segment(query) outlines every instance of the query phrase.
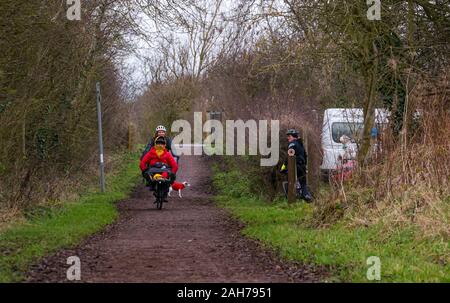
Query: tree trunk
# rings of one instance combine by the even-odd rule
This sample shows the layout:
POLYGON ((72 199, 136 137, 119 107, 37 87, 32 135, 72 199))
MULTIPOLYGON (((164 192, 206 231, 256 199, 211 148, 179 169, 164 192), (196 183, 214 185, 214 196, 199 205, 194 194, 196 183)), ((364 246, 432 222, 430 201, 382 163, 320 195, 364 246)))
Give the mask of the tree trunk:
POLYGON ((372 45, 373 51, 373 60, 371 63, 372 68, 370 73, 367 74, 366 81, 367 95, 364 106, 364 127, 363 131, 362 142, 358 155, 358 160, 360 165, 364 166, 367 162, 370 149, 371 129, 373 125, 374 120, 375 102, 375 97, 378 69, 378 51, 377 47, 373 41, 372 45))

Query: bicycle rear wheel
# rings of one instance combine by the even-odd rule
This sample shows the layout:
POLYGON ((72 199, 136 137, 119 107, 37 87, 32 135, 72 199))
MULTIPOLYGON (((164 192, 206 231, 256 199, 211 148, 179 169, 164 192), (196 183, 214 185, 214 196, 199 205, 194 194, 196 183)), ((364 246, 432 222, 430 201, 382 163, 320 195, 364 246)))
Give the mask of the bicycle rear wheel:
POLYGON ((163 202, 163 186, 162 188, 161 184, 157 183, 155 191, 156 201, 155 203, 158 210, 162 210, 163 202))
POLYGON ((157 206, 157 208, 158 210, 162 210, 162 207, 163 203, 161 199, 158 199, 156 204, 157 206))

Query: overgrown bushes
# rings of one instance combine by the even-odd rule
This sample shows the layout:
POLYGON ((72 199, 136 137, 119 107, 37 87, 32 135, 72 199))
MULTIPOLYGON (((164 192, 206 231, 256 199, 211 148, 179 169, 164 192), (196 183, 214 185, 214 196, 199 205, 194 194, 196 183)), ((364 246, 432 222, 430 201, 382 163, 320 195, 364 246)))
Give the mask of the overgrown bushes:
POLYGON ((126 141, 127 106, 124 102, 121 77, 115 61, 125 44, 123 35, 128 25, 113 1, 84 2, 82 21, 72 22, 66 19, 65 1, 20 1, 4 0, 0 4, 0 96, 0 213, 10 213, 31 208, 44 200, 56 199, 70 187, 76 186, 80 178, 84 179, 82 171, 97 162, 97 118, 95 98, 95 85, 97 81, 101 82, 103 90, 104 141, 108 150, 120 149, 126 141))
POLYGON ((127 197, 135 186, 140 177, 136 170, 138 163, 138 155, 134 153, 122 153, 115 156, 111 163, 113 168, 107 175, 107 189, 105 193, 100 193, 97 187, 93 188, 83 188, 84 192, 80 195, 70 197, 66 200, 59 200, 57 205, 54 204, 44 208, 34 208, 32 213, 28 213, 28 218, 22 218, 21 222, 15 222, 5 229, 0 226, 0 282, 18 282, 24 279, 28 267, 43 257, 53 253, 60 249, 74 247, 87 237, 101 230, 116 220, 118 212, 114 203, 127 197))
MULTIPOLYGON (((367 278, 367 259, 373 255, 381 259, 381 282, 449 282, 449 254, 448 239, 445 234, 429 233, 438 230, 431 228, 424 232, 422 226, 411 221, 407 224, 401 221, 406 212, 397 213, 395 207, 408 204, 408 200, 391 200, 387 205, 384 200, 379 203, 388 206, 385 213, 401 220, 371 220, 384 218, 373 212, 373 205, 378 203, 372 199, 374 188, 347 188, 347 203, 334 198, 331 189, 323 188, 313 204, 300 203, 288 204, 285 198, 280 195, 273 202, 260 192, 266 192, 267 188, 261 183, 254 185, 257 180, 248 170, 243 170, 245 159, 241 158, 234 164, 234 158, 222 166, 216 164, 214 171, 214 185, 217 190, 216 199, 219 205, 227 209, 237 218, 245 223, 244 234, 259 241, 264 245, 275 250, 285 259, 319 267, 327 274, 322 277, 324 281, 357 282, 370 282, 367 278), (355 214, 359 215, 364 221, 357 221, 355 214), (259 187, 259 191, 252 191, 251 187, 259 187)), ((448 206, 450 199, 435 201, 435 205, 448 206)), ((438 221, 437 227, 442 227, 445 221, 438 221)), ((448 208, 444 213, 448 217, 448 208)))
MULTIPOLYGON (((420 230, 420 236, 427 237, 439 237, 448 241, 450 237, 450 207, 448 203, 450 195, 450 144, 447 138, 450 136, 450 111, 445 107, 446 101, 438 99, 444 97, 437 92, 434 98, 422 98, 415 103, 415 107, 420 113, 420 127, 411 133, 404 134, 399 138, 387 136, 384 140, 382 153, 378 158, 358 172, 350 183, 338 185, 336 193, 328 198, 323 200, 319 206, 324 213, 328 209, 334 209, 332 205, 346 205, 344 214, 351 224, 358 225, 382 224, 387 230, 401 227, 414 226, 420 230)), ((327 221, 327 216, 321 216, 319 220, 327 221)))

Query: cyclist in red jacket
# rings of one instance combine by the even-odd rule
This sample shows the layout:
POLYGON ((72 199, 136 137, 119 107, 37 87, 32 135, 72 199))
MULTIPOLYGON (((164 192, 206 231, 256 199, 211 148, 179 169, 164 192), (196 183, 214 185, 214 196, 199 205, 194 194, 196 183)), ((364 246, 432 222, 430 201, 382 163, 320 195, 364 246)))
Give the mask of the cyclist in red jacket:
POLYGON ((171 170, 172 176, 171 176, 166 172, 162 174, 163 178, 172 180, 172 183, 175 179, 175 176, 178 170, 178 165, 171 153, 167 151, 166 146, 166 141, 164 137, 159 137, 155 139, 155 145, 145 156, 140 163, 140 168, 148 185, 151 182, 150 177, 146 172, 150 167, 154 167, 158 163, 163 163, 170 166, 171 170))

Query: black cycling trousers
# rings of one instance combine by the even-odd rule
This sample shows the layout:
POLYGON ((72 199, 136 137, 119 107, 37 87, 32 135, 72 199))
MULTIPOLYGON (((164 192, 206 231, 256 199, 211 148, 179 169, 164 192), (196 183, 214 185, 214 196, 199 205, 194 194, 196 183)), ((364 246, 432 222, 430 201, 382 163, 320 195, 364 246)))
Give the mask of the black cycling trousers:
POLYGON ((306 183, 306 165, 297 165, 297 177, 299 182, 302 187, 302 188, 306 188, 307 184, 306 183))
POLYGON ((148 171, 143 171, 142 174, 143 177, 146 181, 151 182, 151 180, 150 175, 146 172, 148 171))

